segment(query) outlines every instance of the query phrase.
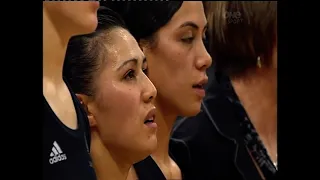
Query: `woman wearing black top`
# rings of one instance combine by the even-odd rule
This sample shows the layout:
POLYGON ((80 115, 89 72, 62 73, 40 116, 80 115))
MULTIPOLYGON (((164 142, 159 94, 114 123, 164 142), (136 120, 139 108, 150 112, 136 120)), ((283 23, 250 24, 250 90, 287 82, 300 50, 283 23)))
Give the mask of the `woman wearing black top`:
POLYGON ((216 81, 208 90, 209 94, 203 102, 203 111, 194 117, 181 120, 177 123, 172 136, 182 140, 187 144, 191 159, 189 169, 193 179, 244 179, 248 180, 267 179, 273 179, 277 171, 277 1, 246 2, 240 1, 229 1, 227 2, 208 2, 212 8, 208 16, 208 20, 212 26, 209 31, 212 35, 212 45, 210 49, 215 60, 216 81))
POLYGON ((100 8, 98 12, 98 26, 95 32, 88 35, 76 36, 71 39, 68 46, 64 68, 64 75, 77 95, 87 113, 89 119, 91 131, 91 155, 96 173, 99 180, 125 180, 131 167, 134 163, 144 159, 156 149, 157 145, 157 141, 156 134, 157 126, 154 122, 155 108, 151 101, 156 97, 156 89, 145 74, 149 71, 146 64, 145 57, 133 36, 125 28, 124 24, 119 16, 108 8, 100 8))
POLYGON ((73 92, 70 91, 62 76, 62 72, 67 44, 71 36, 82 34, 90 33, 94 31, 97 25, 97 11, 99 6, 99 2, 49 2, 43 2, 43 85, 44 119, 42 125, 42 154, 43 180, 68 180, 72 179, 83 180, 92 180, 96 179, 94 171, 90 164, 91 160, 89 155, 88 140, 90 135, 88 131, 88 120, 83 111, 73 92))
POLYGON ((157 89, 158 95, 155 100, 155 104, 157 108, 156 119, 158 126, 157 136, 158 138, 158 148, 152 155, 143 161, 136 164, 132 170, 129 179, 147 179, 151 180, 162 179, 181 179, 181 174, 180 169, 184 174, 182 166, 176 164, 180 158, 187 159, 187 154, 180 154, 181 143, 170 139, 170 135, 172 127, 178 115, 187 116, 196 115, 200 110, 201 102, 204 95, 203 85, 207 82, 206 70, 211 64, 211 58, 206 49, 203 41, 205 36, 207 22, 204 11, 203 3, 200 1, 196 2, 182 1, 142 2, 116 2, 114 1, 106 4, 112 9, 118 12, 125 21, 130 31, 138 42, 146 57, 148 64, 148 76, 157 89))

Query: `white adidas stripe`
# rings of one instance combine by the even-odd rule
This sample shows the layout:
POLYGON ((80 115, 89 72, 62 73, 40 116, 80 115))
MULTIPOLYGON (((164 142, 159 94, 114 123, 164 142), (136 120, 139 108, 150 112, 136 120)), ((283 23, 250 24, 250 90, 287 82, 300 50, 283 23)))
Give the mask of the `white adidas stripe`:
MULTIPOLYGON (((55 154, 53 155, 58 155, 58 153, 55 147, 52 147, 52 152, 55 154)), ((52 154, 52 153, 51 152, 51 154, 52 154)))
POLYGON ((54 141, 53 145, 55 146, 59 153, 63 153, 56 141, 54 141))

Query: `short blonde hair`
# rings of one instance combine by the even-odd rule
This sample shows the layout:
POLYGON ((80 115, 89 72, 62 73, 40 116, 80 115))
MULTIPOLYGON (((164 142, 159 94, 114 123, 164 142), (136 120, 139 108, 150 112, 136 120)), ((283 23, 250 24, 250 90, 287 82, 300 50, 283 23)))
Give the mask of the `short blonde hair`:
POLYGON ((241 76, 246 73, 251 69, 256 67, 257 61, 257 57, 261 55, 261 63, 265 66, 269 66, 272 64, 270 56, 273 48, 277 40, 277 1, 211 1, 206 2, 207 9, 206 12, 209 25, 210 42, 210 46, 209 50, 214 58, 217 70, 223 72, 227 75, 232 77, 237 76, 241 76))

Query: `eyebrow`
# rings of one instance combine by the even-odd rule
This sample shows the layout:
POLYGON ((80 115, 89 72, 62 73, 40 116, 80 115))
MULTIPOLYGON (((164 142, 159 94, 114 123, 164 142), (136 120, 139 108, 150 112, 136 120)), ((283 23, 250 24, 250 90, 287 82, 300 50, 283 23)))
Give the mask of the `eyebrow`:
POLYGON ((118 70, 119 70, 129 63, 135 63, 133 64, 137 65, 138 61, 136 58, 132 58, 132 59, 127 60, 122 63, 117 69, 118 70))
MULTIPOLYGON (((118 70, 119 70, 129 63, 134 63, 134 65, 137 65, 138 63, 138 59, 137 58, 133 58, 128 60, 127 60, 122 63, 117 69, 118 70)), ((144 55, 143 59, 143 63, 147 62, 146 61, 146 57, 144 55)))
MULTIPOLYGON (((188 27, 189 26, 195 29, 199 29, 199 26, 193 22, 189 21, 186 22, 179 26, 181 27, 178 28, 188 27)), ((206 31, 208 27, 208 23, 207 22, 203 29, 203 33, 204 32, 206 31)))

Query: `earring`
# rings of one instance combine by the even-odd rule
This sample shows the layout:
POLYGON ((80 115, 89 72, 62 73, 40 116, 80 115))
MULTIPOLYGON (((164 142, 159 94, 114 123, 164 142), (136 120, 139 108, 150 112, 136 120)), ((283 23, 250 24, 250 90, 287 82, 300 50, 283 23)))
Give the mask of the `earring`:
POLYGON ((257 60, 257 64, 258 68, 261 68, 262 67, 260 55, 259 57, 258 55, 257 60))
POLYGON ((80 103, 85 111, 87 114, 88 112, 88 107, 82 102, 84 101, 80 101, 80 103))

